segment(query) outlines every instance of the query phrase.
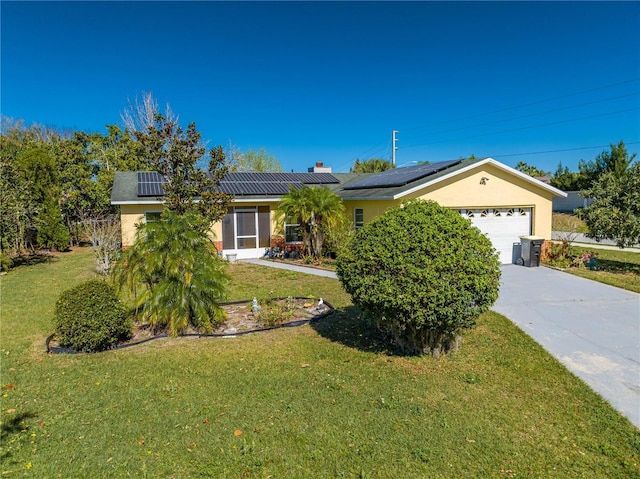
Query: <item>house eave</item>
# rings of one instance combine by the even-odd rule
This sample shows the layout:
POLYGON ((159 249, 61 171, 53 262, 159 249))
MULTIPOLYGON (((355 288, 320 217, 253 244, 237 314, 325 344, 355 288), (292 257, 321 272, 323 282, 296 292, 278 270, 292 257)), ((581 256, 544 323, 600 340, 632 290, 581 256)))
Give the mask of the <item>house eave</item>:
POLYGON ((431 181, 426 182, 396 194, 392 198, 396 200, 411 194, 426 187, 434 185, 484 165, 488 164, 514 175, 539 188, 546 190, 559 197, 568 197, 566 193, 552 186, 535 179, 528 175, 501 163, 491 158, 487 158, 479 161, 445 175, 439 177, 431 181))

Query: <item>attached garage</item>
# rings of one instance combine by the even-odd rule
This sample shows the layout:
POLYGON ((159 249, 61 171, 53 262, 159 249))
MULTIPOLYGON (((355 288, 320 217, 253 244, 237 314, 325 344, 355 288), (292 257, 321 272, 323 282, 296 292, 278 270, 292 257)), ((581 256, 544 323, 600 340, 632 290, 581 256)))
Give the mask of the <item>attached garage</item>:
POLYGON ((461 160, 398 169, 372 175, 363 180, 361 175, 334 175, 342 181, 335 191, 342 197, 348 212, 355 218, 362 218, 365 223, 384 212, 387 208, 400 205, 403 200, 417 198, 435 201, 458 212, 489 237, 500 256, 501 262, 506 264, 514 262, 514 243, 520 243, 520 236, 533 235, 551 239, 552 205, 553 198, 567 196, 564 192, 490 158, 472 160, 461 160))
POLYGON ((467 219, 490 239, 494 247, 499 252, 501 263, 510 263, 514 261, 514 244, 520 243, 520 236, 531 235, 531 208, 508 207, 503 208, 462 209, 458 212, 467 219))

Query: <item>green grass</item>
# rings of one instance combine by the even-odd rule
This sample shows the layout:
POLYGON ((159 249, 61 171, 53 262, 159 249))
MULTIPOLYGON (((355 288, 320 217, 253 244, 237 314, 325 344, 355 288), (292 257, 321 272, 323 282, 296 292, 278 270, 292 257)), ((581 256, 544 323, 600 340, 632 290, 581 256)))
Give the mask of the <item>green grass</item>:
POLYGON ((585 223, 579 218, 573 214, 554 212, 552 215, 552 230, 564 232, 587 233, 588 229, 585 223))
POLYGON ((611 250, 572 246, 572 250, 578 254, 589 251, 593 251, 598 255, 597 260, 597 270, 591 270, 587 268, 568 268, 565 271, 575 275, 632 291, 640 293, 640 253, 621 250, 611 250))
POLYGON ((640 477, 640 432, 504 317, 491 312, 482 316, 476 329, 467 334, 460 352, 439 360, 401 356, 388 349, 376 334, 368 329, 336 280, 243 264, 231 265, 231 300, 273 294, 323 297, 337 308, 337 313, 311 326, 273 331, 231 339, 189 338, 160 340, 125 350, 89 355, 45 355, 44 340, 51 330, 51 318, 55 300, 62 290, 93 275, 91 251, 81 250, 45 264, 17 268, 1 279, 2 475, 9 477, 309 478, 607 477, 640 477))

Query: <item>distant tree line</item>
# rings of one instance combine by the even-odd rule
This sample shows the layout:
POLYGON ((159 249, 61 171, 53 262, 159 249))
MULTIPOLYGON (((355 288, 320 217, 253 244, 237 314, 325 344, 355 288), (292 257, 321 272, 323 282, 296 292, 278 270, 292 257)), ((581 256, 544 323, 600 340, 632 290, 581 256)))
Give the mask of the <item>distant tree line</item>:
POLYGON ((610 151, 604 151, 597 155, 594 160, 588 160, 581 159, 578 164, 578 171, 571 171, 560 162, 555 172, 549 172, 521 161, 515 165, 515 169, 533 177, 550 177, 550 184, 555 187, 564 191, 580 191, 590 189, 603 174, 610 173, 617 177, 622 176, 628 169, 634 161, 636 154, 629 155, 623 140, 616 144, 610 144, 610 151))
MULTIPOLYGON (((129 104, 122 114, 122 125, 107 125, 105 133, 89 133, 82 131, 63 131, 2 116, 0 121, 0 254, 4 257, 18 255, 42 249, 64 251, 83 241, 91 241, 96 248, 108 237, 120 241, 113 231, 117 228, 118 208, 109 204, 115 171, 158 171, 171 178, 170 201, 182 212, 185 193, 199 195, 208 189, 228 171, 282 171, 279 161, 264 149, 244 153, 235 148, 225 151, 219 146, 210 150, 208 163, 204 143, 193 122, 183 131, 169 107, 161 114, 151 94, 145 92, 141 100, 129 104), (186 161, 191 167, 189 179, 175 174, 181 168, 176 161, 186 161), (173 157, 174 163, 162 160, 173 157)), ((205 217, 216 218, 220 216, 214 200, 197 202, 205 217)))
MULTIPOLYGON (((634 246, 640 244, 640 163, 635 161, 636 153, 630 154, 621 140, 618 144, 610 144, 610 150, 602 152, 592 161, 579 160, 577 172, 572 172, 561 164, 551 178, 551 185, 565 191, 579 191, 582 196, 592 200, 591 205, 575 210, 576 215, 585 221, 588 231, 587 236, 596 239, 610 239, 615 241, 619 247, 634 246)), ((533 176, 543 176, 548 173, 521 162, 515 168, 533 176)))
POLYGON ((117 125, 107 126, 107 133, 64 132, 38 125, 26 126, 23 121, 3 117, 0 146, 0 253, 20 253, 41 248, 57 250, 65 250, 78 243, 85 235, 83 225, 90 219, 105 218, 118 212, 109 204, 115 171, 147 170, 150 165, 139 144, 128 130, 123 130, 117 125))

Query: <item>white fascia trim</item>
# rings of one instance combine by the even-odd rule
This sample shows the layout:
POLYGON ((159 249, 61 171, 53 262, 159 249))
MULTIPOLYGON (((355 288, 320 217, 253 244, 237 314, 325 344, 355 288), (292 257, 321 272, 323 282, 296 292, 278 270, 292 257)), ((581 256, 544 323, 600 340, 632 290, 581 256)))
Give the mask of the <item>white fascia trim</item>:
MULTIPOLYGON (((129 200, 125 201, 112 201, 111 204, 114 205, 160 205, 164 204, 164 201, 154 200, 129 200)), ((243 203, 249 203, 272 202, 278 202, 283 199, 280 197, 276 197, 272 198, 262 198, 258 199, 254 198, 250 199, 246 198, 235 198, 228 204, 243 203)), ((196 204, 200 200, 195 200, 196 204)))
POLYGON ((129 201, 112 201, 111 204, 114 205, 161 205, 165 203, 163 201, 153 200, 139 200, 131 201, 127 200, 129 201))
POLYGON ((343 202, 344 201, 387 201, 395 199, 396 198, 392 196, 380 197, 344 197, 340 196, 343 202))
POLYGON ((438 183, 483 165, 488 164, 492 165, 507 172, 519 177, 524 180, 532 184, 548 191, 559 197, 567 197, 567 193, 540 181, 515 169, 510 167, 491 158, 487 158, 438 178, 432 181, 427 182, 393 196, 393 200, 398 199, 427 187, 438 183))
POLYGON ((281 197, 267 198, 262 198, 258 199, 254 198, 249 199, 241 198, 240 199, 236 197, 231 202, 230 200, 229 204, 240 203, 250 203, 271 202, 279 202, 283 199, 281 197))

